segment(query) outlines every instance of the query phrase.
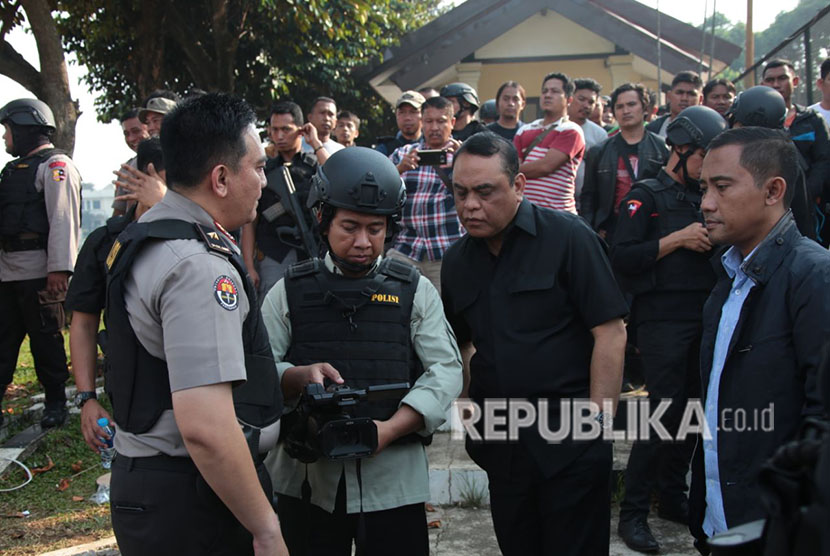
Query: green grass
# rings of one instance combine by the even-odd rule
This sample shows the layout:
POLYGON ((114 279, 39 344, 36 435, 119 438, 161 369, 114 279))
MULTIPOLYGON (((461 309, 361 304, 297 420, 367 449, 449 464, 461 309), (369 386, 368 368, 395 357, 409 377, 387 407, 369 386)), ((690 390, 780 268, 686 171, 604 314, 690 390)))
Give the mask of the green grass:
MULTIPOLYGON (((96 479, 105 472, 100 466, 100 457, 85 444, 80 428, 80 415, 70 415, 65 425, 48 433, 33 454, 22 461, 30 468, 42 467, 51 459, 55 466, 48 471, 36 475, 28 485, 14 491, 0 493, 0 554, 11 556, 35 554, 88 542, 112 535, 108 504, 99 505, 87 500, 97 490, 96 479), (69 487, 62 492, 57 488, 62 479, 69 479, 69 487), (29 517, 17 517, 24 510, 29 512, 29 517), (82 473, 78 474, 72 467, 74 463, 82 473)), ((43 391, 37 379, 27 337, 21 348, 16 373, 3 402, 3 410, 19 413, 32 404, 30 397, 43 391)), ((13 464, 0 478, 0 488, 11 488, 24 482, 27 477, 20 467, 13 464)), ((29 424, 21 422, 9 430, 12 435, 29 424)), ((68 355, 68 331, 63 334, 68 355)))
MULTIPOLYGON (((29 484, 19 489, 0 494, 0 553, 9 555, 37 553, 112 535, 108 504, 98 505, 86 499, 97 490, 96 479, 105 472, 100 466, 100 457, 85 445, 80 429, 80 415, 71 415, 63 427, 50 431, 33 454, 22 461, 31 469, 45 466, 50 459, 55 464, 52 469, 36 475, 29 484), (69 480, 69 487, 62 491, 57 488, 63 478, 69 480), (25 511, 29 511, 29 518, 13 517, 25 511), (82 500, 72 500, 78 496, 82 500)), ((19 466, 13 464, 0 478, 0 488, 11 488, 24 482, 27 476, 19 466)))

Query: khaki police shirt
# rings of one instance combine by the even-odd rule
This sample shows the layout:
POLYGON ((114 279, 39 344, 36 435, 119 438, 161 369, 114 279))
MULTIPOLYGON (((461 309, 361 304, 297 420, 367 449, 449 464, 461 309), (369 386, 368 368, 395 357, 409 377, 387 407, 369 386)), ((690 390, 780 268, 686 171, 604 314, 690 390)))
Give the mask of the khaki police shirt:
MULTIPOLYGON (((130 206, 136 202, 134 201, 128 202, 124 200, 116 200, 115 197, 116 197, 130 193, 130 190, 121 187, 112 182, 115 186, 114 197, 111 207, 115 210, 123 212, 121 213, 126 213, 130 206)), ((138 170, 137 163, 137 157, 133 157, 126 162, 124 164, 138 170)), ((119 171, 121 170, 119 166, 119 171)))
MULTIPOLYGON (((402 401, 424 416, 425 427, 418 434, 430 435, 446 420, 447 412, 462 389, 462 361, 455 337, 444 316, 443 305, 438 293, 429 280, 420 277, 414 297, 410 323, 412 344, 425 370, 402 401)), ((378 455, 363 459, 361 465, 363 511, 370 512, 394 508, 428 501, 430 497, 428 463, 424 447, 419 443, 388 446, 378 455)), ((342 462, 321 459, 307 466, 312 492, 310 502, 329 512, 333 511, 340 476, 345 472, 347 513, 359 513, 361 499, 356 474, 355 459, 342 462)), ((281 279, 264 298, 262 312, 280 377, 292 364, 284 359, 291 342, 291 325, 284 279, 281 279)), ((306 465, 292 458, 278 445, 265 461, 276 493, 301 498, 301 486, 305 477, 306 465)), ((329 270, 338 272, 328 254, 324 261, 329 270)))
POLYGON ((73 161, 66 154, 55 154, 42 163, 37 169, 35 183, 36 191, 43 191, 49 223, 48 249, 7 252, 0 250, 0 281, 7 282, 45 278, 49 272, 72 272, 78 251, 80 236, 80 218, 81 210, 80 201, 81 177, 73 161))
MULTIPOLYGON (((242 339, 242 326, 250 308, 244 290, 243 281, 226 256, 209 250, 200 240, 172 240, 148 243, 139 253, 125 282, 125 300, 130 322, 139 341, 150 354, 167 362, 171 392, 207 385, 246 380, 242 339)), ((114 441, 117 452, 130 457, 143 457, 164 454, 175 456, 188 455, 171 410, 166 410, 148 432, 137 435, 118 429, 114 441)), ((215 228, 214 220, 201 206, 169 189, 163 199, 140 218, 139 222, 167 219, 179 219, 215 228)), ((223 236, 229 246, 239 252, 228 236, 223 236)))

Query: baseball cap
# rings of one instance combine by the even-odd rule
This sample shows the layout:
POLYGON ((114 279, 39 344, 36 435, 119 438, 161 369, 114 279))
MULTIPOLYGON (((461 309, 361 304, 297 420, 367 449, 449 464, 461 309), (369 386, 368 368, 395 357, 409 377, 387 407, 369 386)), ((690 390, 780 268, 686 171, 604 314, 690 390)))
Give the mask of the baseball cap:
POLYGON ((403 93, 399 98, 396 103, 396 109, 400 107, 403 104, 408 104, 412 106, 417 109, 420 109, 422 105, 425 101, 425 97, 416 91, 412 90, 408 90, 403 93))
POLYGON ((146 123, 146 117, 148 112, 156 112, 164 115, 173 110, 176 106, 176 101, 161 97, 157 97, 147 101, 147 105, 139 110, 138 117, 142 123, 146 123))

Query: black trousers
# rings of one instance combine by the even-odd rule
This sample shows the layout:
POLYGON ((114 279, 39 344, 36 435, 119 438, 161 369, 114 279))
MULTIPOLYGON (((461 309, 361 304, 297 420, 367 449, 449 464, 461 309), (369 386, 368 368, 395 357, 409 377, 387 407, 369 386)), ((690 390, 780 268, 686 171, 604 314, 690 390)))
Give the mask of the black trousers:
MULTIPOLYGON (((672 404, 660 420, 664 427, 675 438, 688 400, 700 396, 699 352, 702 329, 700 321, 650 321, 638 325, 637 337, 649 398, 649 405, 653 411, 662 398, 672 399, 672 404)), ((693 435, 689 435, 685 442, 662 442, 651 430, 650 439, 634 443, 625 472, 625 493, 620 510, 620 520, 649 514, 651 490, 656 487, 660 504, 675 505, 685 500, 688 488, 686 480, 694 444, 693 435)))
POLYGON ((20 347, 26 335, 28 334, 37 377, 44 388, 47 405, 62 405, 66 400, 64 387, 69 375, 64 347, 64 340, 61 332, 65 324, 65 317, 63 307, 64 296, 50 297, 45 293, 46 277, 38 279, 6 282, 0 282, 0 392, 12 382, 18 359, 20 347))
MULTIPOLYGON (((329 513, 317 506, 289 496, 279 495, 277 502, 277 511, 285 540, 291 556, 351 556, 353 541, 357 542, 360 514, 346 514, 345 482, 341 476, 336 497, 334 512, 329 513)), ((419 503, 380 511, 363 513, 363 551, 356 554, 366 556, 429 556, 429 544, 424 503, 419 503)))
MULTIPOLYGON (((133 459, 118 455, 113 462, 111 484, 111 516, 113 528, 121 554, 125 556, 198 555, 217 555, 228 556, 253 554, 253 538, 207 484, 190 458, 176 458, 165 456, 133 459)), ((259 467, 260 479, 266 481, 270 493, 270 483, 263 465, 259 467)))
POLYGON ((520 444, 511 445, 508 467, 496 473, 488 472, 492 519, 500 550, 506 556, 546 556, 550 555, 597 556, 608 554, 610 533, 610 477, 612 466, 612 448, 609 443, 597 441, 570 465, 552 478, 545 478, 529 452, 520 444))

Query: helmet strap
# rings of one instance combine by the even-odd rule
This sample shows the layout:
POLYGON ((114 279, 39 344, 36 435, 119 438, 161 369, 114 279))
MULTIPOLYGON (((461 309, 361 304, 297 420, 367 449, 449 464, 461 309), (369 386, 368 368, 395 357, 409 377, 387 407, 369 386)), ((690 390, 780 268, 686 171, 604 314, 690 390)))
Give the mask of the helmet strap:
POLYGON ((676 150, 674 151, 677 155, 679 160, 672 171, 678 176, 682 170, 682 175, 684 183, 687 187, 699 187, 699 181, 688 177, 687 160, 698 150, 691 144, 689 149, 682 153, 676 150))

